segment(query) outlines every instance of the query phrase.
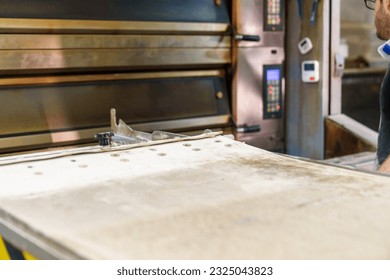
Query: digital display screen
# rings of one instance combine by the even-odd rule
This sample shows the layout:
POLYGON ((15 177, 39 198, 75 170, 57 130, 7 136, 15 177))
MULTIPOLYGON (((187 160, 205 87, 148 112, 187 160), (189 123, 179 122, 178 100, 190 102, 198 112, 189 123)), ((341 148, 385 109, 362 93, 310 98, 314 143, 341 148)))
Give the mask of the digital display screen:
POLYGON ((312 63, 308 64, 304 64, 304 70, 307 71, 314 71, 315 65, 312 63))
POLYGON ((268 69, 266 75, 267 77, 268 82, 270 80, 280 80, 280 70, 278 69, 270 69, 269 71, 268 69))

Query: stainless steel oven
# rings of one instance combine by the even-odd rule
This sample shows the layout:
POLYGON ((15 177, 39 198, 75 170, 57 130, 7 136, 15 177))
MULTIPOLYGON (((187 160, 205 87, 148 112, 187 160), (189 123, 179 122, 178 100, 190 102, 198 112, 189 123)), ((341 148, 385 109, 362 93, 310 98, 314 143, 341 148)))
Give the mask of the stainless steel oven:
POLYGON ((230 0, 119 0, 111 3, 103 0, 86 1, 66 0, 54 4, 49 0, 4 0, 0 12, 0 152, 6 152, 80 143, 91 142, 94 134, 108 130, 110 108, 116 108, 118 116, 138 130, 149 131, 156 129, 189 133, 207 128, 223 130, 250 144, 270 150, 283 151, 284 85, 283 71, 284 49, 284 1, 230 0))

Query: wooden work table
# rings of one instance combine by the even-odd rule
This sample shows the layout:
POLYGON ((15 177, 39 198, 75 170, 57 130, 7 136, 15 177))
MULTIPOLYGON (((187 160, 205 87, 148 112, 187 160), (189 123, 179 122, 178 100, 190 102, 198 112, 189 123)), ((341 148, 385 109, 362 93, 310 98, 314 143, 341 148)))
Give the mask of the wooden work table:
POLYGON ((288 157, 271 153, 221 136, 211 138, 176 142, 119 151, 76 155, 0 166, 0 235, 22 249, 28 250, 39 258, 136 259, 390 259, 390 177, 362 172, 288 157))

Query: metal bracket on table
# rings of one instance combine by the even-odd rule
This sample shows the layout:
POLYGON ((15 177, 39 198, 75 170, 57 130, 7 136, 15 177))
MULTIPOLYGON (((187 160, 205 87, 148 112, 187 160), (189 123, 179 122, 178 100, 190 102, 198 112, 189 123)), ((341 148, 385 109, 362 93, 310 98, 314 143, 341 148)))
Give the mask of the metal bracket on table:
POLYGON ((110 113, 111 119, 111 131, 109 132, 99 133, 95 135, 95 139, 99 140, 99 144, 102 146, 113 146, 133 144, 160 140, 173 139, 177 139, 187 137, 186 135, 179 134, 161 131, 155 131, 152 133, 148 133, 134 130, 129 126, 121 119, 117 123, 116 113, 116 109, 111 109, 110 113))

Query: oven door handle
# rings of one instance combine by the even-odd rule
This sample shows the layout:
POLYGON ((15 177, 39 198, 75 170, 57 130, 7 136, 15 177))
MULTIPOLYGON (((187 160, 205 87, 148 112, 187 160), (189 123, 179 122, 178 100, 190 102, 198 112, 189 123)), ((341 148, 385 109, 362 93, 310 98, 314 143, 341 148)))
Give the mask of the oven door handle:
POLYGON ((231 27, 231 31, 233 34, 233 36, 234 40, 239 41, 247 41, 258 42, 260 41, 260 37, 259 35, 255 35, 241 34, 237 33, 234 27, 231 27))
POLYGON ((260 36, 258 35, 254 35, 238 34, 234 34, 234 39, 237 41, 246 41, 259 42, 260 40, 260 36))

